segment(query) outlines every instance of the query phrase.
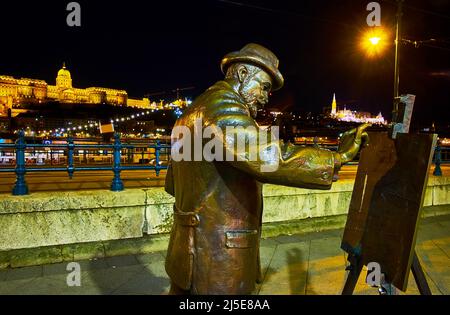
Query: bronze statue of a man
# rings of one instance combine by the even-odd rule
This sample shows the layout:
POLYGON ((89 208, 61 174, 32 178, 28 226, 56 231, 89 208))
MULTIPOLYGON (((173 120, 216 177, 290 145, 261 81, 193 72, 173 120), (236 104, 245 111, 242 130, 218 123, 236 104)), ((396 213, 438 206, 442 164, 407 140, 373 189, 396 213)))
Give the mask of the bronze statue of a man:
MULTIPOLYGON (((194 294, 251 294, 255 287, 255 283, 261 281, 259 248, 262 220, 262 183, 268 183, 315 189, 330 189, 334 177, 343 164, 352 160, 359 150, 362 141, 367 139, 366 124, 344 134, 338 151, 334 152, 313 147, 302 147, 276 142, 269 145, 274 150, 269 157, 250 159, 250 153, 260 130, 254 119, 258 109, 268 102, 269 93, 282 87, 284 80, 278 69, 278 59, 271 51, 257 44, 248 44, 239 51, 230 53, 223 58, 221 67, 226 79, 218 82, 201 94, 176 122, 175 127, 182 127, 194 134, 198 133, 198 121, 202 128, 213 126, 222 130, 224 135, 226 127, 236 127, 231 135, 227 133, 222 142, 228 158, 223 160, 195 159, 172 160, 166 178, 166 191, 175 197, 174 218, 165 266, 171 281, 171 294, 189 293, 194 294), (239 139, 245 139, 245 151, 236 152, 235 148, 239 139), (263 165, 275 167, 264 170, 263 165)), ((173 135, 172 146, 177 146, 180 139, 173 135)), ((189 156, 190 148, 184 148, 189 156)))

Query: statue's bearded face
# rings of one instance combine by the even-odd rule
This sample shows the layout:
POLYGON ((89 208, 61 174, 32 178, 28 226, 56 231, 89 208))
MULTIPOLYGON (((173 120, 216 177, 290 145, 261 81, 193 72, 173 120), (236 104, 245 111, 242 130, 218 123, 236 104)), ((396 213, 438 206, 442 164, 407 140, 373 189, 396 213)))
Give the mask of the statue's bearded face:
POLYGON ((241 85, 239 87, 238 91, 244 100, 250 111, 251 117, 256 118, 258 108, 263 108, 267 104, 270 91, 272 87, 272 78, 264 71, 259 69, 254 73, 248 73, 242 77, 241 85))

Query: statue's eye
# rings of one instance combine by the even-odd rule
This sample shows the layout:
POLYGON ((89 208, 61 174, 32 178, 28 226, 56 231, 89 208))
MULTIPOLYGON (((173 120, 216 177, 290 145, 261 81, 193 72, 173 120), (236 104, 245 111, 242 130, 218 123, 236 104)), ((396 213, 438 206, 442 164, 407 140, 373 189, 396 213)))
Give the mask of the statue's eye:
POLYGON ((263 83, 263 90, 265 91, 269 91, 270 89, 270 84, 265 83, 264 85, 263 83))

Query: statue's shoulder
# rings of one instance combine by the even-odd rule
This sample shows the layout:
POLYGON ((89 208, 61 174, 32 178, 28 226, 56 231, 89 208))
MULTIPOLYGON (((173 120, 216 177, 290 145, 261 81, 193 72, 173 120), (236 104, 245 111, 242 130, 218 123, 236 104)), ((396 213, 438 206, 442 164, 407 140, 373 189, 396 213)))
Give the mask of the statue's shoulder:
POLYGON ((219 81, 204 92, 201 96, 199 100, 204 106, 206 116, 213 118, 213 117, 217 118, 221 116, 236 115, 243 115, 248 116, 249 112, 247 107, 243 102, 242 98, 232 88, 226 81, 219 81))

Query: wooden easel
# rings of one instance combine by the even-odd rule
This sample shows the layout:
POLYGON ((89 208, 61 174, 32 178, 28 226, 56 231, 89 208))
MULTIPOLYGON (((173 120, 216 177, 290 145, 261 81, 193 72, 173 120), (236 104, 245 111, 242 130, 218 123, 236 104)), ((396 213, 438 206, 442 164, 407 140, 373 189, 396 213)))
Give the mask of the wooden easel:
MULTIPOLYGON (((349 271, 344 287, 342 291, 342 295, 352 295, 357 282, 361 273, 363 265, 361 257, 351 254, 347 257, 350 265, 345 269, 349 271)), ((412 272, 418 288, 421 295, 432 295, 430 288, 417 255, 416 251, 414 249, 413 259, 411 267, 412 272)))
POLYGON ((432 295, 415 249, 417 228, 423 204, 428 173, 437 139, 437 134, 409 134, 409 129, 415 96, 408 94, 396 99, 393 114, 393 124, 388 132, 369 132, 370 146, 362 150, 341 246, 348 254, 350 265, 345 269, 349 271, 342 293, 344 295, 352 295, 364 264, 371 262, 379 262, 384 278, 380 284, 380 294, 390 294, 398 288, 406 292, 408 276, 412 272, 421 295, 432 295))

